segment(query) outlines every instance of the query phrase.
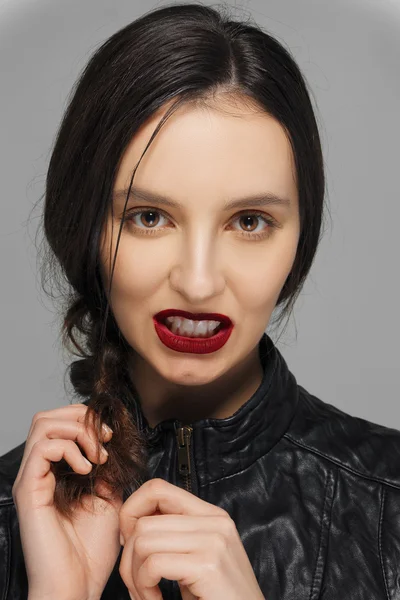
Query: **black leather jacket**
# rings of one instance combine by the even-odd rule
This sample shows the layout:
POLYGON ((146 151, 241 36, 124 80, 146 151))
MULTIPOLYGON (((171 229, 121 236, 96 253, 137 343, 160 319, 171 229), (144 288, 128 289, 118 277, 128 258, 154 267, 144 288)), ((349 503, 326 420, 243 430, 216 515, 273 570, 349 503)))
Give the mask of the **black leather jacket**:
MULTIPOLYGON (((266 600, 400 600, 400 432, 349 415, 317 398, 298 385, 282 356, 268 335, 264 334, 258 347, 264 367, 264 378, 256 393, 231 417, 224 419, 204 419, 191 424, 192 431, 173 419, 167 420, 150 429, 138 405, 134 408, 140 429, 145 431, 151 445, 148 464, 151 477, 159 477, 190 490, 207 502, 223 507, 234 520, 266 600), (192 438, 188 447, 186 436, 192 438)), ((0 458, 0 600, 19 600, 27 597, 27 582, 16 514, 11 492, 24 449, 23 443, 0 458)), ((129 600, 128 592, 119 574, 120 554, 102 596, 102 600, 129 600)), ((162 579, 160 585, 164 599, 181 599, 177 582, 162 579)))

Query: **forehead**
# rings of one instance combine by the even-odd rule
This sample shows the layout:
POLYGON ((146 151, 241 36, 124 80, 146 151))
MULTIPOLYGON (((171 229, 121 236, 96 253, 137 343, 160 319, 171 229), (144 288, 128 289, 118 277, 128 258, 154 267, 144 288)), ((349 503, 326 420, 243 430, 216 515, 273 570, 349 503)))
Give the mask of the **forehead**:
MULTIPOLYGON (((196 106, 187 104, 179 108, 162 126, 143 157, 134 177, 134 184, 183 200, 189 196, 195 201, 211 197, 213 201, 230 197, 245 196, 253 192, 268 191, 297 200, 296 177, 292 149, 283 127, 270 115, 245 105, 196 106)), ((128 186, 133 172, 150 138, 166 109, 162 108, 140 127, 129 144, 121 160, 114 188, 118 190, 128 186)))

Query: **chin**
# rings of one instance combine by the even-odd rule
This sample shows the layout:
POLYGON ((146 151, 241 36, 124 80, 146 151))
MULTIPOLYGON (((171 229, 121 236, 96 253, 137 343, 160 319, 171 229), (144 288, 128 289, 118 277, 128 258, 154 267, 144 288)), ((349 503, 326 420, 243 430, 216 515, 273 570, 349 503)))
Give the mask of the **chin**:
POLYGON ((166 379, 169 383, 177 385, 196 386, 205 385, 211 383, 221 375, 221 373, 217 373, 213 375, 210 371, 209 365, 204 365, 197 368, 194 365, 190 367, 183 365, 180 369, 178 365, 174 367, 172 376, 170 370, 164 373, 160 373, 164 379, 166 379))

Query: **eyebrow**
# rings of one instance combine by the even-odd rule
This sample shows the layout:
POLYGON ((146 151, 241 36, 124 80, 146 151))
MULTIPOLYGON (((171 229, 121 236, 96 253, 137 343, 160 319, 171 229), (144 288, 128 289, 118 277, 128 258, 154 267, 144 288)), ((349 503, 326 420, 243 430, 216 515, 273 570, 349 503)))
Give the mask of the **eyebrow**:
MULTIPOLYGON (((256 194, 246 197, 231 200, 223 205, 223 210, 227 211, 238 208, 245 208, 250 206, 257 207, 272 205, 278 205, 286 207, 290 207, 291 203, 289 198, 282 197, 270 192, 256 194)), ((132 200, 137 199, 145 201, 157 206, 162 205, 177 209, 182 208, 182 205, 171 198, 167 196, 156 193, 138 187, 131 188, 129 199, 132 200)), ((114 200, 126 199, 128 192, 128 188, 114 192, 113 197, 114 200)))

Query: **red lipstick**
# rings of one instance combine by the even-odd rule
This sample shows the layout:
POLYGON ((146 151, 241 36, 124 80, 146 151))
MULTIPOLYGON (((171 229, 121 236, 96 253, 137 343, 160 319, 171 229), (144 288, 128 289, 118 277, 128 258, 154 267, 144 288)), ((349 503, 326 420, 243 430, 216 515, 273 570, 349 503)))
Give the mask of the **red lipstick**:
POLYGON ((177 309, 167 309, 160 312, 153 316, 153 320, 156 332, 159 338, 164 345, 171 349, 179 352, 204 354, 214 352, 222 348, 229 338, 232 332, 234 326, 230 318, 219 313, 192 313, 177 309), (165 325, 165 319, 170 316, 181 316, 188 319, 197 320, 211 320, 220 321, 220 325, 217 332, 213 336, 205 338, 196 338, 175 334, 165 325))

